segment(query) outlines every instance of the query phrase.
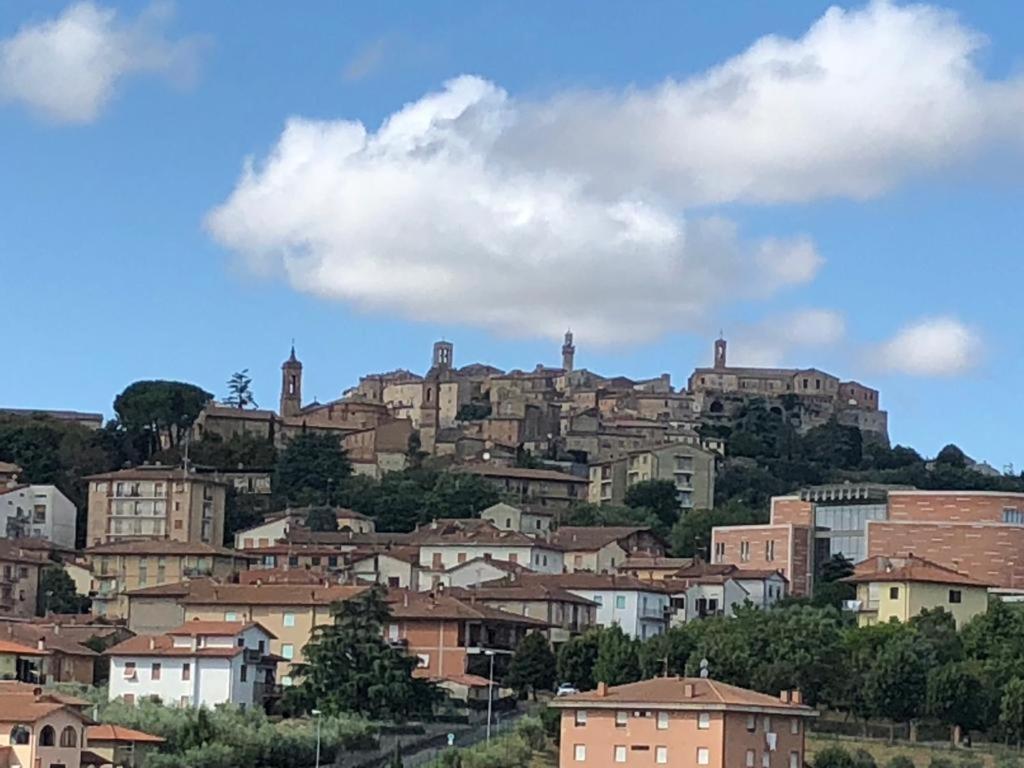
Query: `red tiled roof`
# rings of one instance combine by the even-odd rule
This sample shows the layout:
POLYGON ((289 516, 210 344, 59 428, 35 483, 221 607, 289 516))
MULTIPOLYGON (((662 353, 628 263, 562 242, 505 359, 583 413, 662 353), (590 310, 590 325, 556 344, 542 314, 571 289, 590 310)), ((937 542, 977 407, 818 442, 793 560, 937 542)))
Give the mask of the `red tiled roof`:
POLYGON ((144 555, 149 554, 214 556, 238 558, 249 560, 254 559, 254 555, 247 552, 201 543, 182 542, 169 539, 131 539, 123 541, 95 545, 84 550, 84 554, 90 555, 137 554, 144 555))
POLYGON ((565 602, 592 606, 597 604, 590 600, 579 596, 559 586, 538 584, 504 583, 495 587, 492 581, 489 586, 477 586, 468 588, 454 587, 447 589, 448 593, 459 599, 472 602, 474 599, 482 601, 554 602, 565 602))
POLYGON ((521 583, 528 586, 541 585, 552 586, 567 589, 621 591, 637 591, 663 593, 667 591, 665 585, 659 581, 642 580, 632 576, 613 574, 600 574, 589 572, 575 572, 558 574, 526 573, 516 577, 507 579, 500 583, 490 582, 489 586, 495 587, 502 583, 521 583))
POLYGON ((567 551, 594 551, 638 533, 651 531, 649 527, 629 526, 606 527, 570 526, 562 526, 553 532, 552 540, 567 551))
POLYGON ((122 642, 105 651, 104 656, 141 656, 162 657, 166 656, 185 657, 196 657, 231 658, 243 652, 245 648, 236 646, 212 647, 193 649, 191 645, 175 646, 172 637, 168 635, 138 635, 122 642))
POLYGON ((328 605, 335 601, 351 599, 366 590, 366 586, 326 586, 275 584, 222 584, 209 579, 205 579, 134 590, 128 593, 132 597, 176 597, 182 604, 197 605, 220 604, 225 605, 328 605))
POLYGON ((482 604, 458 599, 447 594, 414 593, 406 591, 393 590, 388 593, 387 601, 393 617, 408 620, 453 620, 486 621, 498 623, 517 624, 540 628, 545 628, 549 626, 547 622, 488 607, 482 604))
POLYGON ((83 721, 88 721, 83 713, 76 708, 62 701, 57 697, 43 692, 38 695, 31 691, 7 693, 0 698, 0 723, 33 723, 61 709, 83 721))
POLYGON ((895 557, 877 556, 861 562, 855 566, 854 574, 843 580, 852 583, 885 582, 914 582, 948 584, 984 588, 993 585, 975 579, 965 574, 911 554, 904 557, 895 557))
POLYGON ((554 470, 542 469, 534 469, 518 467, 499 467, 491 465, 465 465, 456 467, 453 471, 470 473, 485 477, 504 477, 518 479, 588 484, 589 480, 585 478, 554 470))
POLYGON ((253 627, 257 627, 270 637, 276 639, 276 636, 259 623, 252 621, 248 622, 214 621, 193 620, 187 622, 176 628, 165 633, 171 636, 189 636, 193 637, 204 636, 233 636, 253 627))
POLYGON ((27 656, 45 656, 50 654, 45 650, 40 650, 36 647, 27 646, 14 642, 0 639, 0 654, 9 654, 27 656))
POLYGON ((165 739, 155 735, 113 724, 101 724, 87 727, 87 738, 88 742, 106 741, 151 743, 164 743, 165 739))

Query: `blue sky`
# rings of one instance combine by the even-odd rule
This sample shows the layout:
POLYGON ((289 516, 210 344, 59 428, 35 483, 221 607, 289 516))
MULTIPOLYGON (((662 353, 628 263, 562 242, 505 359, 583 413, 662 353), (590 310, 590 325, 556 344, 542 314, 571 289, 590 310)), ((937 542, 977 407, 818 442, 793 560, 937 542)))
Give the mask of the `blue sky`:
POLYGON ((0 405, 110 411, 114 395, 134 379, 178 377, 222 395, 230 372, 249 367, 261 406, 276 404, 280 366, 293 336, 306 369, 305 396, 326 401, 370 371, 427 367, 433 339, 453 339, 457 365, 477 360, 508 368, 557 363, 560 333, 573 326, 579 366, 640 377, 669 371, 677 385, 710 358, 712 338, 723 329, 735 361, 820 367, 880 388, 893 439, 929 454, 954 441, 978 459, 1024 468, 1016 390, 1024 369, 1018 317, 1021 231, 1024 9, 1017 4, 851 5, 830 12, 826 3, 391 3, 303 3, 298 11, 267 3, 234 5, 179 1, 174 4, 11 3, 0 6, 0 270, 9 339, 0 405))

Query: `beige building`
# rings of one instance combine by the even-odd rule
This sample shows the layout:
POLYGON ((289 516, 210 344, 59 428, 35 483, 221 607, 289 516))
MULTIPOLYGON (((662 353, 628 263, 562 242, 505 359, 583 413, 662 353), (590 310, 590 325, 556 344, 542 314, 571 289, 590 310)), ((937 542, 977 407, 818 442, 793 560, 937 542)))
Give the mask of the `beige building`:
POLYGON ((499 529, 508 530, 539 536, 545 536, 550 533, 553 516, 552 511, 533 508, 524 509, 503 503, 498 503, 480 512, 480 519, 486 520, 499 529))
POLYGON ((959 630, 975 616, 988 611, 988 585, 952 569, 912 555, 904 557, 890 557, 876 556, 856 565, 854 575, 845 580, 857 585, 857 599, 851 608, 857 611, 859 625, 864 626, 896 620, 905 623, 925 610, 940 608, 952 615, 959 630))
POLYGON ((89 477, 87 546, 132 539, 147 538, 219 545, 223 541, 226 486, 219 481, 177 468, 155 465, 122 470, 89 477))
POLYGON ((594 573, 617 573, 619 567, 629 558, 639 555, 651 557, 663 557, 665 553, 664 545, 649 528, 628 526, 606 527, 562 526, 553 533, 552 542, 564 550, 564 563, 566 572, 588 571, 594 573))
POLYGON ((210 545, 162 540, 138 540, 103 544, 84 550, 87 567, 91 570, 94 587, 90 590, 94 615, 112 618, 126 618, 129 607, 127 593, 133 590, 178 582, 184 579, 211 577, 229 578, 248 567, 254 558, 243 552, 210 545))
POLYGON ((38 607, 38 590, 40 570, 51 562, 44 552, 21 547, 15 542, 0 539, 0 613, 11 616, 29 617, 37 615, 38 607))
POLYGON ((651 480, 666 480, 674 483, 681 510, 713 508, 715 473, 717 454, 694 445, 668 443, 630 451, 622 456, 591 464, 587 499, 594 504, 623 504, 628 488, 638 483, 651 480))
POLYGON ((87 718, 77 706, 68 703, 64 697, 21 686, 15 683, 2 683, 0 687, 0 749, 4 754, 5 765, 23 768, 53 768, 57 766, 81 768, 83 748, 87 748, 87 718))

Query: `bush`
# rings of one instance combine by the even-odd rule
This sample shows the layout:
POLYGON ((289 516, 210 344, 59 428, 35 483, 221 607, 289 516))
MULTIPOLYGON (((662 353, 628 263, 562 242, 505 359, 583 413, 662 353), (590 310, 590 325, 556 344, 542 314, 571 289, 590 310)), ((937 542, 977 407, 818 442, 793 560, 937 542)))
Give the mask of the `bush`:
POLYGON ((929 764, 929 768, 956 768, 954 761, 950 757, 937 755, 931 757, 929 764))
POLYGON ((887 763, 886 768, 915 768, 915 764, 912 759, 905 755, 895 755, 887 763))
POLYGON ((1022 768, 1020 757, 1008 754, 1001 754, 995 760, 995 768, 1022 768))
POLYGON ((872 754, 862 748, 858 748, 853 752, 852 757, 855 768, 877 768, 876 762, 872 754))
POLYGON ((985 762, 979 757, 963 757, 959 763, 959 768, 985 768, 985 762))
POLYGON ((857 768, 854 759, 847 750, 837 746, 829 746, 819 751, 815 756, 813 763, 813 768, 857 768))
POLYGON ((545 730, 546 734, 557 743, 559 743, 561 726, 561 710, 547 707, 540 711, 540 718, 545 730))

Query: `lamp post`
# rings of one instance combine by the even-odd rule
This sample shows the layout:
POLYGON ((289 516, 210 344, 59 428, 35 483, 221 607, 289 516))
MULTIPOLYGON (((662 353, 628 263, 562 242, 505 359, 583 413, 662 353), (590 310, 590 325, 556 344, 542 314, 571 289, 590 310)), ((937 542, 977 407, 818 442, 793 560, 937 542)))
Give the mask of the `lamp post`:
POLYGON ((484 654, 490 658, 490 666, 488 682, 488 696, 487 717, 486 740, 489 744, 491 737, 492 717, 493 695, 494 661, 496 655, 494 651, 487 650, 484 654))
POLYGON ((316 768, 320 768, 321 742, 321 717, 322 713, 319 709, 314 709, 310 712, 316 717, 316 749, 315 764, 316 768))

